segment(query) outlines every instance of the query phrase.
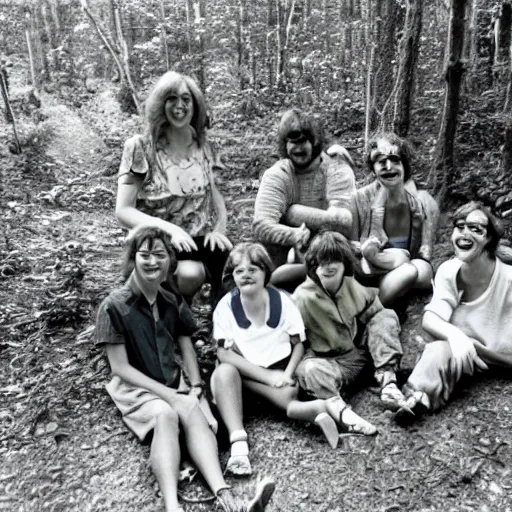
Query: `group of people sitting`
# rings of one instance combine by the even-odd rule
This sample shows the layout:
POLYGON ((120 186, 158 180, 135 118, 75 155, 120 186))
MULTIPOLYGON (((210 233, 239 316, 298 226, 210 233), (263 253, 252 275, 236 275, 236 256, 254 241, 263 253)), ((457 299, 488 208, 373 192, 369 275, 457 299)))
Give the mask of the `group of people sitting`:
POLYGON ((396 375, 402 355, 399 318, 391 307, 410 290, 431 290, 433 275, 431 259, 439 212, 436 202, 426 191, 418 191, 412 179, 411 150, 407 142, 393 134, 378 134, 370 141, 366 153, 373 182, 357 190, 350 154, 338 144, 325 150, 325 137, 314 117, 293 109, 283 115, 277 132, 281 159, 264 173, 256 199, 253 226, 255 242, 233 245, 226 236, 227 212, 223 198, 216 187, 213 173, 216 160, 206 139, 207 114, 203 95, 192 78, 171 71, 162 76, 146 100, 146 132, 126 141, 119 174, 116 214, 121 224, 132 229, 125 253, 124 286, 110 293, 98 309, 97 344, 105 346, 113 377, 106 388, 130 428, 142 441, 151 442, 151 464, 161 489, 167 512, 181 511, 177 490, 180 460, 180 431, 189 454, 225 511, 263 511, 274 492, 274 480, 263 479, 248 504, 236 497, 223 478, 215 436, 219 417, 227 428, 231 446, 225 473, 241 476, 252 474, 248 438, 243 419, 243 394, 254 393, 295 419, 316 424, 331 447, 336 448, 340 431, 372 436, 378 429, 348 406, 343 395, 367 366, 373 368, 382 403, 393 411, 402 425, 445 404, 462 378, 493 366, 512 367, 512 344, 505 325, 512 316, 512 267, 499 259, 499 243, 504 231, 495 216, 482 203, 470 202, 453 213, 453 258, 442 264, 437 271, 432 299, 425 309, 423 328, 435 340, 425 348, 405 385, 400 388, 396 375), (213 302, 213 339, 217 349, 217 364, 209 382, 215 414, 211 411, 191 337, 196 327, 189 305, 206 278, 211 282, 213 302))

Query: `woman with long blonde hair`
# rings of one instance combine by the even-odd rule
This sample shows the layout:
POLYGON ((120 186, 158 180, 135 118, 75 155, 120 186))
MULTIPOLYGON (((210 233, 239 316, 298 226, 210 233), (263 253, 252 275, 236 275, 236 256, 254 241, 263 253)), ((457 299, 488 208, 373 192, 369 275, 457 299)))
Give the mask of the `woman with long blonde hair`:
POLYGON ((224 200, 216 187, 213 173, 214 159, 211 149, 206 140, 207 115, 205 98, 194 80, 187 76, 169 70, 158 80, 145 102, 145 134, 132 137, 125 144, 118 180, 116 215, 121 224, 129 228, 145 225, 156 227, 171 235, 173 245, 177 252, 178 266, 176 274, 177 285, 181 293, 189 302, 208 277, 211 282, 214 297, 219 294, 223 266, 232 244, 226 236, 226 210, 224 200))

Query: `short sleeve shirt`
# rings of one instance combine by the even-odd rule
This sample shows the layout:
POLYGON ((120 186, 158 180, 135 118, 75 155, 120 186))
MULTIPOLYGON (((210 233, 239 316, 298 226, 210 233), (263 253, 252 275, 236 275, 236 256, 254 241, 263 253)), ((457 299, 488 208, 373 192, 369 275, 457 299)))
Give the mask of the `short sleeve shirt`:
POLYGON ((192 236, 201 236, 210 231, 215 221, 215 210, 213 202, 212 187, 214 181, 212 169, 213 159, 211 152, 207 146, 201 148, 196 145, 189 159, 173 159, 166 151, 162 141, 157 144, 156 157, 159 165, 150 166, 150 160, 147 155, 146 144, 142 136, 134 136, 126 142, 119 171, 119 175, 130 173, 144 180, 137 197, 136 204, 137 209, 147 214, 173 223, 179 226, 192 236))
POLYGON ((195 331, 196 325, 190 310, 182 297, 160 288, 157 297, 157 305, 160 319, 156 322, 145 297, 138 289, 131 277, 122 288, 113 292, 103 301, 98 310, 96 328, 96 345, 115 344, 124 344, 131 365, 146 375, 161 383, 174 388, 178 387, 181 371, 181 365, 177 351, 177 338, 182 335, 190 335, 195 331))
POLYGON ((469 302, 462 302, 462 293, 457 287, 457 276, 462 263, 460 259, 454 258, 443 263, 439 268, 435 277, 433 297, 425 309, 436 314, 444 320, 451 323, 461 329, 466 335, 476 339, 489 348, 502 353, 512 353, 512 339, 510 328, 512 321, 512 266, 504 264, 501 260, 496 259, 496 266, 489 285, 482 295, 473 301, 469 302))
POLYGON ((268 286, 269 304, 266 317, 267 321, 263 326, 257 327, 253 326, 247 318, 242 306, 238 289, 224 296, 216 307, 213 317, 213 337, 217 340, 224 339, 234 341, 244 358, 255 365, 266 368, 290 356, 292 349, 290 336, 298 335, 301 342, 305 341, 305 328, 299 310, 292 300, 286 293, 268 286))

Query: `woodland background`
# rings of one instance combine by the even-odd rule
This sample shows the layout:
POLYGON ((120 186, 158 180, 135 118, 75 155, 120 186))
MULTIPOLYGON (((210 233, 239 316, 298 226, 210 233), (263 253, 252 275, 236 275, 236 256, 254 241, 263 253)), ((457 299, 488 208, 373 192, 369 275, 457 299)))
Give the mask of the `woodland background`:
MULTIPOLYGON (((116 177, 124 139, 141 129, 142 102, 157 77, 169 68, 195 76, 207 96, 211 121, 209 135, 222 160, 216 177, 227 202, 232 241, 251 239, 250 222, 260 174, 276 160, 275 131, 281 112, 296 106, 321 118, 332 141, 344 144, 355 157, 359 183, 366 181, 362 149, 371 130, 391 128, 412 141, 417 151, 414 178, 438 197, 445 212, 473 197, 497 209, 507 225, 512 212, 511 45, 512 4, 501 0, 228 0, 0 0, 0 86, 3 101, 0 128, 0 457, 0 511, 154 510, 163 505, 147 463, 148 447, 140 446, 122 425, 103 388, 110 374, 103 354, 92 346, 95 307, 118 282, 118 259, 125 234, 113 217, 116 177)), ((351 397, 355 409, 378 425, 381 433, 374 439, 346 438, 340 450, 330 451, 314 428, 287 421, 258 403, 248 413, 248 427, 257 474, 272 474, 279 482, 271 510, 353 511, 512 510, 510 384, 502 374, 463 389, 452 406, 406 430, 397 427, 380 407, 371 387, 351 397)), ((426 297, 412 298, 403 318, 404 370, 410 369, 426 340, 419 324, 426 297)), ((444 215, 436 250, 436 266, 451 253, 446 235, 449 223, 444 215)), ((212 346, 199 338, 195 345, 207 376, 214 359, 212 346)), ((203 498, 209 494, 199 478, 183 485, 184 498, 203 498)), ((207 329, 208 291, 206 287, 193 306, 207 329)), ((186 511, 211 510, 212 503, 186 503, 186 511)), ((236 492, 246 493, 248 484, 233 482, 236 492)))

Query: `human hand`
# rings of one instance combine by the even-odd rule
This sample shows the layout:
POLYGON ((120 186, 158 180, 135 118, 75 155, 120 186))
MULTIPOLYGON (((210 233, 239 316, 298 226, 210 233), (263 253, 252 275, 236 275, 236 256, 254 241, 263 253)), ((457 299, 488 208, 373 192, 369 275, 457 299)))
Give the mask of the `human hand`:
POLYGON ((453 361, 457 377, 459 377, 463 374, 473 374, 475 365, 482 370, 486 370, 489 368, 486 364, 478 355, 474 346, 473 339, 462 333, 458 335, 447 338, 452 352, 453 361))
POLYGON ((369 238, 362 243, 360 249, 362 254, 365 258, 369 258, 373 257, 381 250, 382 246, 381 242, 378 238, 374 236, 370 236, 369 238))
POLYGON ((204 391, 202 386, 193 386, 190 388, 189 395, 194 396, 199 400, 203 395, 204 391))
POLYGON ((268 383, 271 387, 277 388, 281 388, 287 386, 294 386, 297 382, 283 371, 281 370, 267 370, 269 376, 268 383))
POLYGON ((229 251, 234 247, 230 241, 226 236, 221 233, 217 231, 212 231, 205 236, 204 245, 206 247, 209 245, 211 251, 214 251, 215 247, 217 247, 223 251, 229 251))
POLYGON ((295 235, 294 246, 300 250, 301 250, 305 247, 309 240, 311 235, 311 232, 304 222, 299 228, 295 228, 295 235))
POLYGON ((418 252, 418 257, 425 260, 428 262, 432 261, 431 260, 432 254, 431 248, 430 246, 426 244, 422 244, 419 249, 418 252))
POLYGON ((336 157, 341 157, 346 160, 349 165, 353 166, 354 164, 353 160, 348 151, 346 148, 338 144, 334 144, 328 148, 326 152, 329 156, 336 157))
POLYGON ((172 244, 178 251, 183 252, 188 252, 195 251, 198 249, 196 244, 190 235, 185 231, 181 228, 177 226, 173 226, 168 232, 171 236, 172 244))
POLYGON ((296 385, 296 383, 295 379, 291 377, 285 376, 282 380, 278 380, 274 383, 274 387, 276 388, 280 388, 288 386, 292 386, 292 387, 296 385))

